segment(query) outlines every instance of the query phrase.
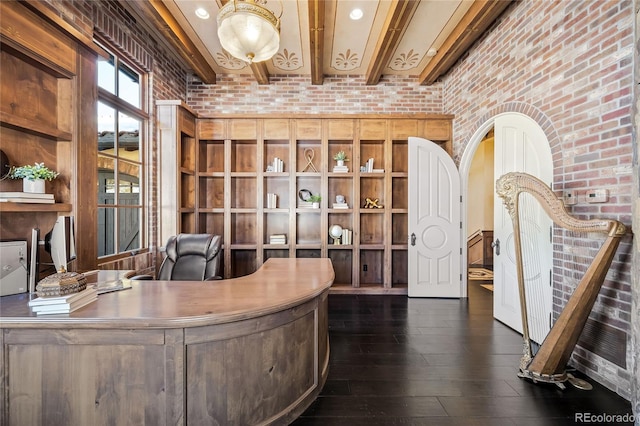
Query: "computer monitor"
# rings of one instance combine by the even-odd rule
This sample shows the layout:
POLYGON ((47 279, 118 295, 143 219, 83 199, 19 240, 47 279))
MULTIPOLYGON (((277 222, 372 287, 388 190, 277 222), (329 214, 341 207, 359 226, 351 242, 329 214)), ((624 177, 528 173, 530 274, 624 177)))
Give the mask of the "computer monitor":
POLYGON ((75 236, 74 225, 74 216, 59 216, 50 232, 45 235, 45 249, 51 256, 52 260, 57 272, 66 272, 68 264, 70 261, 76 258, 75 236))

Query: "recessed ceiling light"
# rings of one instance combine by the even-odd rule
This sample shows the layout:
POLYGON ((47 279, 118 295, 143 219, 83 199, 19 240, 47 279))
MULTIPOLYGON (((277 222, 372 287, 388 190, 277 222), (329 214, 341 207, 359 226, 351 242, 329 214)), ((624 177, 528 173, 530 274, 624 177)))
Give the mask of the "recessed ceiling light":
POLYGON ((204 8, 200 7, 201 8, 196 9, 195 13, 197 17, 201 18, 202 19, 208 19, 210 16, 208 12, 204 8))
POLYGON ((362 18, 363 16, 363 12, 361 9, 357 8, 356 8, 352 10, 349 15, 350 19, 354 20, 358 20, 362 18))
POLYGON ((433 57, 438 53, 437 49, 433 48, 430 48, 426 53, 427 57, 433 57))

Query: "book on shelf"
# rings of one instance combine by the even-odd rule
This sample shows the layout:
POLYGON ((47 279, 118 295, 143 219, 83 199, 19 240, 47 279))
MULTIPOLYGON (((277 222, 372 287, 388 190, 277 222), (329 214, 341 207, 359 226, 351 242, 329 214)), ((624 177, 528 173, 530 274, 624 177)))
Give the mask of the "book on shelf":
POLYGON ((32 198, 0 198, 0 203, 23 203, 46 204, 54 204, 55 202, 52 198, 51 200, 32 198))
POLYGON ((269 243, 272 244, 286 244, 286 234, 274 234, 270 235, 269 243))
POLYGON ((333 203, 333 208, 336 209, 348 209, 349 207, 347 203, 333 203))
POLYGON ((372 172, 375 173, 384 173, 384 169, 372 169, 372 172))
POLYGON ((273 193, 267 193, 267 197, 266 202, 267 200, 266 207, 269 208, 277 208, 277 198, 278 198, 277 194, 273 193))
POLYGON ((346 245, 351 245, 352 243, 352 234, 353 234, 352 230, 346 229, 344 227, 342 231, 341 244, 346 245))
POLYGON ((346 173, 349 171, 348 166, 334 166, 333 168, 333 172, 336 173, 346 173))
POLYGON ((369 158, 365 164, 365 165, 361 167, 361 172, 371 173, 373 170, 374 158, 369 158))
POLYGON ((267 172, 283 172, 284 168, 284 164, 282 159, 275 157, 271 164, 267 166, 267 172))
POLYGON ((54 195, 49 193, 39 193, 19 192, 0 192, 0 198, 33 198, 50 199, 54 199, 54 195))
POLYGON ((54 204, 55 202, 52 194, 41 194, 19 193, 1 193, 4 194, 23 194, 22 196, 12 195, 0 195, 0 202, 7 203, 26 203, 49 204, 54 204), (50 197, 41 197, 41 195, 47 195, 50 197))
POLYGON ((70 295, 58 297, 49 297, 43 298, 39 297, 30 301, 29 305, 33 311, 38 315, 51 314, 61 314, 73 312, 97 300, 97 291, 95 286, 90 286, 83 291, 70 295))

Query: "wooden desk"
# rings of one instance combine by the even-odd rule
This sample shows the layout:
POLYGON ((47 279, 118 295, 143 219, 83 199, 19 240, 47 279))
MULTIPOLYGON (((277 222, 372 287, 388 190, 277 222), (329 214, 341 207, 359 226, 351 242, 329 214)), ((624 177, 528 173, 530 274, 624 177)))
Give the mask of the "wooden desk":
POLYGON ((1 404, 0 423, 10 425, 66 424, 70 425, 137 424, 145 425, 288 424, 300 415, 318 395, 327 378, 329 353, 327 309, 327 294, 335 276, 330 259, 269 259, 256 273, 242 278, 210 282, 134 281, 133 289, 101 295, 97 301, 69 315, 34 317, 27 305, 28 295, 7 296, 0 299, 0 339, 3 349, 0 353, 1 404))

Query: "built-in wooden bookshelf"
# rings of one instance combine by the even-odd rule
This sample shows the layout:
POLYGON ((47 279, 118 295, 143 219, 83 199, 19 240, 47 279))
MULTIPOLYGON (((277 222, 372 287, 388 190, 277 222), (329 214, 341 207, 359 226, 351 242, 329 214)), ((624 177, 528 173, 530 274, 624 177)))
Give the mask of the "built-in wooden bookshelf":
POLYGON ((253 273, 263 262, 272 257, 326 257, 332 260, 336 276, 332 291, 380 293, 407 293, 408 205, 408 136, 424 137, 440 144, 451 154, 451 116, 389 116, 263 118, 253 117, 196 118, 195 148, 185 149, 185 137, 190 148, 194 136, 184 129, 174 129, 172 136, 182 146, 176 168, 172 171, 163 170, 162 175, 173 176, 182 186, 175 202, 181 218, 176 217, 175 222, 182 232, 204 232, 223 235, 223 272, 225 279, 253 273), (351 244, 335 244, 328 227, 336 224, 353 232, 351 244), (322 196, 319 209, 312 208, 298 196, 303 189, 322 196), (348 172, 334 172, 334 154, 343 150, 347 155, 348 172), (337 194, 345 197, 348 208, 333 208, 337 194), (360 171, 370 157, 374 159, 373 171, 360 171), (367 197, 382 208, 364 208, 367 197), (275 205, 268 202, 269 194, 276 194, 275 205), (282 161, 281 169, 275 166, 276 157, 282 161), (188 184, 194 171, 195 186, 188 184), (277 238, 286 235, 284 243, 277 238))
MULTIPOLYGON (((96 58, 104 53, 90 38, 80 33, 60 16, 52 14, 46 3, 2 1, 0 5, 0 99, 0 145, 12 166, 41 163, 61 174, 55 180, 46 182, 45 191, 54 195, 55 204, 6 203, 0 204, 0 239, 7 240, 17 239, 30 241, 32 229, 39 228, 43 234, 50 230, 59 214, 74 214, 76 229, 95 229, 96 181, 96 158, 88 154, 87 144, 96 139, 96 58), (81 193, 83 203, 77 202, 81 193)), ((77 248, 77 259, 69 267, 80 270, 95 269, 97 256, 96 232, 85 232, 77 248)), ((6 179, 0 182, 0 192, 22 192, 22 181, 6 179)))

